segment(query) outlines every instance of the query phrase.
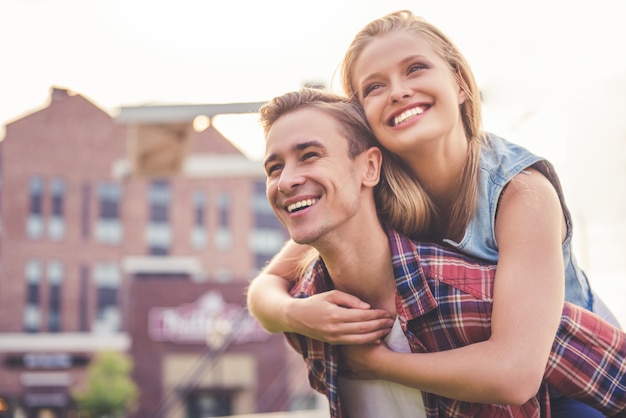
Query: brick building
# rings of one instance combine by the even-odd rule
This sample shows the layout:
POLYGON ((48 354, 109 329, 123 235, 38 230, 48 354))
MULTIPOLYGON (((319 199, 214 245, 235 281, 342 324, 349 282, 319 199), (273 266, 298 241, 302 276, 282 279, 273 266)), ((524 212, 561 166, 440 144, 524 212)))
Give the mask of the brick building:
POLYGON ((287 238, 265 199, 265 183, 261 164, 249 160, 212 126, 198 133, 191 128, 193 119, 201 114, 249 112, 260 104, 148 107, 123 108, 116 118, 82 96, 65 89, 52 88, 49 105, 9 124, 0 147, 0 403, 0 418, 20 411, 28 418, 76 416, 70 393, 85 384, 86 368, 97 352, 110 350, 128 353, 134 360, 133 378, 141 391, 136 417, 200 417, 287 410, 301 397, 311 396, 300 374, 294 389, 293 374, 303 372, 281 337, 264 333, 245 311, 245 285, 287 238))

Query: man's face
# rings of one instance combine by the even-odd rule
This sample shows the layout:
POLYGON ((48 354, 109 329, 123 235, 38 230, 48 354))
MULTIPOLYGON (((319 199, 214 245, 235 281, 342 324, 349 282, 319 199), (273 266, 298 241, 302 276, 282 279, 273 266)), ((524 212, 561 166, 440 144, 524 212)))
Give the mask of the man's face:
POLYGON ((292 239, 297 243, 313 245, 331 237, 333 233, 339 233, 359 211, 362 185, 361 176, 366 165, 363 161, 362 155, 351 160, 348 153, 348 140, 342 135, 339 123, 330 115, 318 109, 305 107, 282 116, 273 124, 266 138, 266 150, 264 164, 267 177, 267 198, 280 221, 286 226, 292 239))

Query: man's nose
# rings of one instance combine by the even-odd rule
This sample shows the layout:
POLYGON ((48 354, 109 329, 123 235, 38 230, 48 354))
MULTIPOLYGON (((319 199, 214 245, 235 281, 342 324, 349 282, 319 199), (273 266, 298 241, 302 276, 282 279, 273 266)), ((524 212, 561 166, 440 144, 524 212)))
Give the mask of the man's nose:
POLYGON ((301 173, 296 167, 285 165, 282 170, 280 176, 278 184, 278 190, 283 193, 287 193, 291 191, 298 186, 304 183, 304 177, 301 173))

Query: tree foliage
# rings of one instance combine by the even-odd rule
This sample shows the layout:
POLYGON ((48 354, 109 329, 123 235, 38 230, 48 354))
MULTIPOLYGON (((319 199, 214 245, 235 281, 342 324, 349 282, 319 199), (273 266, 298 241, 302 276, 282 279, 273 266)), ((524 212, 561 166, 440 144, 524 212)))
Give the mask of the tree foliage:
POLYGON ((94 358, 88 368, 86 387, 82 390, 73 391, 73 397, 79 409, 90 414, 93 418, 123 418, 134 410, 139 393, 139 389, 130 376, 133 366, 132 360, 124 354, 116 352, 101 352, 94 358))

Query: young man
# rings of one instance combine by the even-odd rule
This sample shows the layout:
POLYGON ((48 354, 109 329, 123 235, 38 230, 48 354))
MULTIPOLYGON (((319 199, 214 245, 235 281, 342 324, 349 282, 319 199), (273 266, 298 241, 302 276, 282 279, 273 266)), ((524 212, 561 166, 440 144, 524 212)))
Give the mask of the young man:
POLYGON ((358 105, 324 91, 304 89, 277 97, 261 109, 261 119, 266 135, 265 169, 267 176, 267 196, 277 216, 286 227, 293 241, 313 247, 319 254, 291 290, 293 297, 304 298, 334 289, 356 296, 374 308, 389 312, 396 322, 384 344, 362 346, 342 349, 298 334, 287 334, 289 342, 306 360, 312 387, 328 396, 332 417, 429 416, 493 416, 528 417, 550 416, 549 385, 567 396, 581 400, 608 415, 626 416, 626 339, 623 333, 589 312, 565 303, 560 323, 537 331, 538 335, 551 335, 548 345, 541 340, 520 342, 507 337, 502 341, 492 341, 491 313, 495 268, 433 244, 416 243, 381 225, 375 199, 377 187, 388 187, 392 179, 403 175, 401 170, 383 164, 383 153, 369 130, 358 105), (339 377, 339 351, 343 352, 342 375, 371 379, 362 380, 339 377), (485 351, 490 346, 507 347, 501 351, 485 351))

